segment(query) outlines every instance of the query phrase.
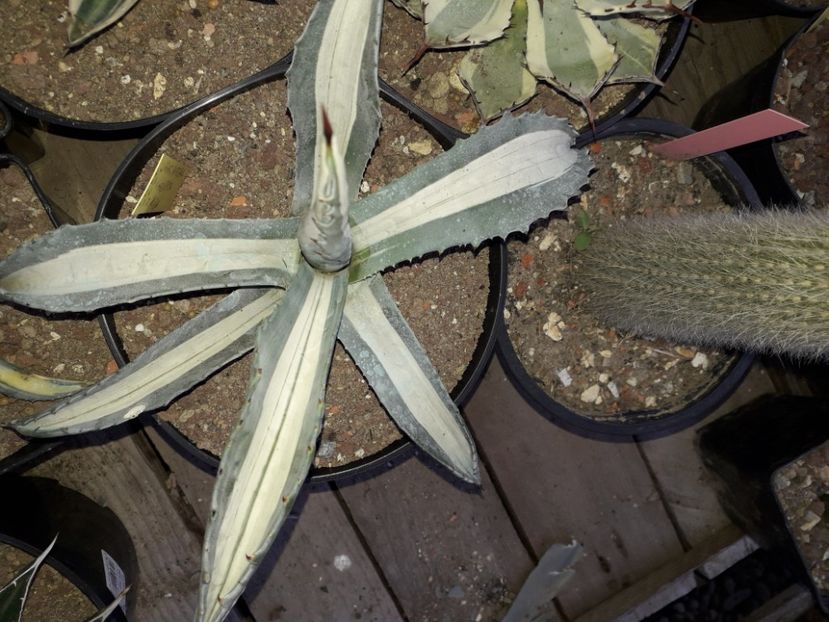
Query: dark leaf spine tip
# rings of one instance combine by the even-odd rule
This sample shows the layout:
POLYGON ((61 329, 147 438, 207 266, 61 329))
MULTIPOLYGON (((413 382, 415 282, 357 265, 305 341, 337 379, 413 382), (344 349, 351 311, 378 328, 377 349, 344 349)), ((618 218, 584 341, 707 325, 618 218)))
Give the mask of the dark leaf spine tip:
POLYGON ((324 106, 321 106, 321 113, 323 125, 323 132, 327 145, 331 145, 333 134, 333 130, 328 116, 324 106))

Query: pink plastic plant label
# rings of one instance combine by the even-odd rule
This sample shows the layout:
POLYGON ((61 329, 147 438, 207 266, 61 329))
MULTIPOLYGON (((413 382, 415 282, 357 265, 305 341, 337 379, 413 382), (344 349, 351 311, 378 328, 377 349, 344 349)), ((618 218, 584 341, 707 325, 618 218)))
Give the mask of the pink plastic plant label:
POLYGON ((729 149, 753 142, 788 133, 805 129, 808 125, 798 120, 771 109, 767 109, 690 135, 659 144, 650 145, 651 151, 666 158, 676 160, 685 160, 729 149))

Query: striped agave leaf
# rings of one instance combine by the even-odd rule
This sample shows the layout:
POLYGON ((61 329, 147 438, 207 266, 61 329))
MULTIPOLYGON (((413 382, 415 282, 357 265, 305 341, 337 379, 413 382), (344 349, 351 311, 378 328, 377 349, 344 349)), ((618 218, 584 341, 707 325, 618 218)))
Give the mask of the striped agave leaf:
POLYGON ((558 0, 543 0, 543 12, 538 2, 528 2, 529 16, 526 57, 529 70, 537 77, 544 80, 578 101, 587 103, 605 83, 619 60, 614 48, 605 38, 592 19, 580 11, 574 9, 570 2, 562 2, 558 0))
POLYGON ((13 428, 22 434, 35 437, 50 437, 96 430, 119 424, 140 414, 164 407, 177 397, 225 365, 253 348, 256 328, 273 312, 283 294, 282 290, 247 289, 234 292, 167 335, 113 375, 28 420, 14 424, 13 428))
POLYGON ((535 95, 536 87, 536 78, 526 69, 525 58, 527 27, 527 0, 515 0, 512 11, 510 26, 505 32, 503 37, 486 46, 476 47, 464 56, 457 72, 472 94, 480 116, 486 121, 496 118, 504 112, 523 104, 535 95))
POLYGON ((604 19, 596 19, 595 22, 599 29, 611 44, 615 45, 620 58, 619 62, 606 83, 610 84, 628 82, 651 82, 662 84, 656 76, 656 68, 663 37, 656 29, 647 27, 623 17, 612 17, 604 19))
POLYGON ((22 247, 0 263, 0 299, 53 312, 90 311, 143 299, 177 293, 215 288, 255 286, 284 286, 295 268, 299 253, 295 235, 298 224, 297 219, 240 220, 178 219, 159 218, 103 221, 85 225, 65 226, 22 247))
POLYGON ((136 4, 139 0, 69 0, 68 6, 70 15, 68 30, 68 47, 75 47, 92 37, 96 34, 119 20, 136 4))
POLYGON ((666 19, 674 16, 679 12, 683 11, 690 7, 695 0, 575 0, 576 6, 582 11, 592 16, 601 17, 616 14, 635 14, 654 19, 666 19))
POLYGON ((533 222, 565 207, 570 197, 574 196, 585 183, 591 166, 587 154, 570 148, 575 134, 565 121, 540 114, 529 114, 518 117, 507 115, 500 121, 459 142, 451 149, 377 192, 355 203, 352 210, 354 252, 350 269, 350 281, 358 281, 389 267, 453 247, 476 246, 485 240, 505 236, 512 232, 526 231, 533 222))
POLYGON ((33 401, 60 399, 77 392, 85 387, 86 383, 78 381, 48 377, 27 371, 5 360, 0 359, 0 393, 17 399, 33 401))
POLYGON ((105 622, 114 611, 120 606, 122 601, 125 599, 130 587, 128 586, 116 596, 114 600, 107 606, 95 614, 85 620, 85 622, 105 622))
POLYGON ((404 10, 414 17, 419 19, 423 19, 423 4, 421 0, 390 0, 394 5, 404 10))
POLYGON ((54 546, 57 539, 57 535, 43 552, 18 574, 7 584, 0 589, 0 620, 7 622, 20 622, 31 585, 38 570, 54 546))
POLYGON ((419 446, 461 478, 472 483, 480 483, 475 446, 466 425, 426 354, 379 276, 350 286, 338 337, 366 378, 382 404, 401 429, 419 446))
POLYGON ((432 48, 448 48, 488 42, 501 37, 509 24, 513 0, 423 0, 423 17, 425 25, 426 46, 432 48))
POLYGON ((288 73, 288 103, 297 137, 297 161, 292 210, 297 215, 304 213, 310 206, 323 163, 325 138, 321 113, 324 109, 335 131, 334 138, 338 152, 344 157, 347 185, 355 196, 378 135, 380 122, 377 59, 383 5, 381 0, 321 0, 314 9, 304 33, 297 43, 292 64, 288 73))
POLYGON ((222 459, 212 499, 213 512, 205 535, 203 570, 198 621, 218 622, 227 615, 282 525, 307 474, 315 453, 315 442, 322 424, 325 385, 346 295, 347 279, 344 271, 331 274, 318 272, 303 263, 275 313, 263 324, 257 337, 250 392, 241 416, 240 424, 232 434, 222 459))

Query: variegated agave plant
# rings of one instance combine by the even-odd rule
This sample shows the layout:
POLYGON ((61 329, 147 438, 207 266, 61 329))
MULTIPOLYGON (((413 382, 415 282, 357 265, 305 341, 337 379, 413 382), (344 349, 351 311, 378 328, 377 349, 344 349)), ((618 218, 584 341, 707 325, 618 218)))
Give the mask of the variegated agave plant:
POLYGON ((121 19, 139 0, 69 0, 68 5, 69 16, 68 31, 68 47, 72 48, 78 46, 121 19))
POLYGON ((236 291, 171 333, 113 375, 14 428, 32 437, 72 434, 114 425, 165 405, 233 359, 255 347, 249 394, 221 461, 205 540, 199 620, 218 621, 228 613, 278 532, 311 465, 323 415, 324 390, 336 338, 345 346, 394 420, 422 448, 463 480, 478 482, 475 448, 461 417, 422 348, 396 306, 379 273, 407 261, 455 247, 476 246, 488 239, 527 230, 531 223, 560 208, 585 184, 590 165, 585 153, 572 149, 573 133, 564 121, 540 115, 508 116, 370 196, 355 201, 363 173, 380 130, 377 59, 382 0, 320 0, 297 46, 288 76, 288 102, 297 138, 297 160, 292 219, 220 220, 131 219, 62 228, 23 247, 0 264, 0 295, 6 301, 53 312, 86 312, 173 293, 231 287, 236 291))
POLYGON ((474 46, 461 61, 459 75, 472 94, 481 117, 488 121, 525 103, 536 94, 536 82, 540 79, 583 105, 592 117, 590 102, 602 87, 608 84, 634 82, 658 82, 655 72, 662 39, 657 30, 629 17, 665 20, 687 9, 695 0, 391 0, 425 22, 425 41, 422 49, 445 49, 474 46))

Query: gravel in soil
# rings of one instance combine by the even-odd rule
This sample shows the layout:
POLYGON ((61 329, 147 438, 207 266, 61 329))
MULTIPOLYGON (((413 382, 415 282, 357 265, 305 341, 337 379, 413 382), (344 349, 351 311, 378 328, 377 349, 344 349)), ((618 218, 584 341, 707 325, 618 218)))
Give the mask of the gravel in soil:
MULTIPOLYGON (((169 217, 281 217, 289 215, 293 185, 294 149, 292 129, 286 110, 285 81, 276 81, 239 95, 195 119, 169 137, 138 178, 123 210, 127 211, 143 189, 162 151, 187 166, 188 174, 169 217)), ((469 363, 481 333, 489 290, 488 253, 485 249, 477 253, 457 252, 398 268, 383 276, 399 307, 426 350, 447 388, 455 386, 469 363)), ((319 467, 333 467, 371 456, 401 437, 346 352, 338 345, 335 351, 326 396, 326 416, 315 465, 319 467)), ((172 404, 160 417, 172 423, 201 448, 219 456, 239 415, 248 386, 250 354, 231 365, 172 404)), ((362 185, 362 193, 371 193, 441 151, 434 139, 395 108, 382 103, 383 124, 380 139, 362 185)), ((129 355, 133 357, 220 296, 165 301, 116 313, 116 323, 129 355)))
MULTIPOLYGON (((0 311, 0 356, 14 364, 39 374, 89 382, 97 381, 113 368, 109 366, 111 357, 102 337, 96 320, 85 317, 48 316, 40 312, 2 305, 0 311)), ((15 167, 0 168, 0 258, 4 258, 26 242, 52 230, 53 226, 22 172, 15 167)), ((28 402, 0 395, 0 425, 33 415, 47 407, 49 402, 28 402)), ((12 432, 4 429, 0 435, 0 458, 23 446, 23 441, 12 432)))
POLYGON ((569 219, 559 213, 531 231, 526 240, 518 239, 508 242, 509 274, 505 321, 512 345, 526 371, 550 397, 576 413, 598 419, 619 419, 623 413, 642 411, 670 412, 684 406, 688 400, 705 392, 718 380, 733 358, 722 352, 626 335, 601 324, 581 306, 585 298, 575 277, 580 257, 573 243, 581 231, 573 212, 582 208, 589 218, 588 231, 612 225, 615 220, 656 215, 721 211, 730 209, 699 168, 687 162, 677 163, 654 156, 640 139, 606 139, 590 147, 596 170, 578 204, 569 208, 569 219))
POLYGON ((822 207, 829 202, 829 181, 825 172, 829 169, 829 108, 826 104, 827 92, 829 85, 829 19, 810 32, 804 33, 790 46, 778 71, 773 98, 773 108, 809 124, 802 136, 773 143, 782 171, 807 207, 822 207))
POLYGON ((305 25, 314 3, 307 0, 281 0, 276 4, 242 0, 145 0, 137 4, 121 21, 70 52, 66 51, 67 8, 65 0, 41 0, 31 3, 21 0, 4 0, 0 5, 0 85, 29 103, 65 117, 87 121, 126 121, 165 113, 247 77, 278 60, 290 51, 305 25))
MULTIPOLYGON (((32 584, 22 616, 22 622, 42 622, 50 620, 65 622, 80 622, 89 618, 96 613, 96 609, 91 601, 70 581, 48 564, 43 564, 38 571, 32 584)), ((33 561, 34 557, 15 547, 0 543, 0 587, 14 578, 19 572, 33 561)))
POLYGON ((775 472, 772 482, 774 490, 790 530, 813 581, 820 591, 829 593, 829 443, 824 443, 788 465, 775 472))

